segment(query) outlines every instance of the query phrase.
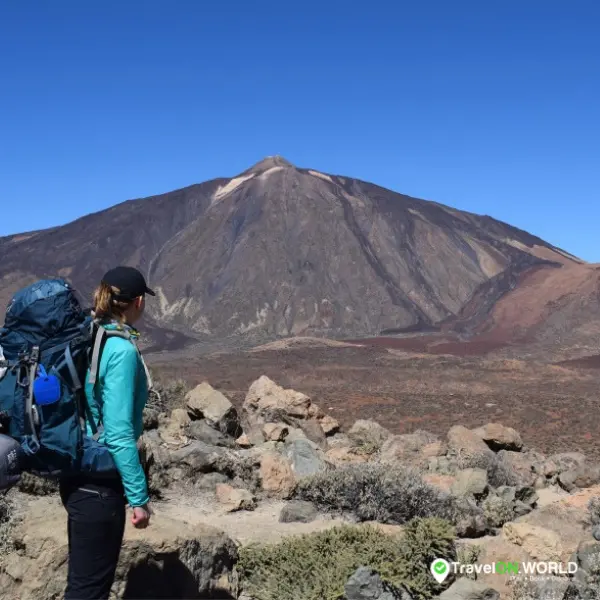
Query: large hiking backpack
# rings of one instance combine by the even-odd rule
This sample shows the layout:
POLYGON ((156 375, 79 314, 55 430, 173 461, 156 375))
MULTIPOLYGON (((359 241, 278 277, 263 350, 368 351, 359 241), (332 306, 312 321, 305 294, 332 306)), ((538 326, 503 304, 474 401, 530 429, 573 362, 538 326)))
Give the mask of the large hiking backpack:
POLYGON ((14 439, 20 446, 20 469, 44 477, 59 477, 91 472, 99 476, 116 474, 116 466, 107 448, 98 442, 99 433, 94 423, 85 394, 85 381, 89 369, 90 383, 95 383, 103 343, 108 336, 131 337, 126 330, 106 330, 82 309, 71 286, 64 279, 49 279, 39 281, 21 290, 14 296, 7 309, 4 326, 0 331, 0 432, 14 439), (88 435, 86 423, 90 423, 92 435, 88 435))

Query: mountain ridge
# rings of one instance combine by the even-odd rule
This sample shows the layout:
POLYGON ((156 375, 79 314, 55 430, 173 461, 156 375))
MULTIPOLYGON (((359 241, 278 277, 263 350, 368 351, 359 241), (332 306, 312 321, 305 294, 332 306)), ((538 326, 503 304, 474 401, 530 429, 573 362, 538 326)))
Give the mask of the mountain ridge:
POLYGON ((130 199, 62 225, 44 230, 0 238, 0 299, 4 305, 17 286, 37 277, 65 276, 88 298, 103 272, 118 262, 140 267, 158 293, 155 302, 148 302, 148 319, 157 329, 175 331, 195 339, 255 337, 260 341, 295 335, 354 336, 375 335, 385 330, 424 330, 456 317, 483 284, 508 269, 518 272, 532 266, 583 262, 538 237, 501 221, 395 192, 369 182, 295 166, 278 154, 264 159, 233 178, 220 177, 153 196, 130 199))

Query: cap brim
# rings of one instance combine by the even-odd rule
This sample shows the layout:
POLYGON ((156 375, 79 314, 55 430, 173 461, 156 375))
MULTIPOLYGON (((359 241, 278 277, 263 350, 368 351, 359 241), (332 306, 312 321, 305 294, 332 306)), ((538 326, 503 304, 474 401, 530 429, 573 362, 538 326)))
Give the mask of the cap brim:
POLYGON ((147 287, 146 288, 145 293, 151 296, 155 296, 156 295, 154 291, 147 287))

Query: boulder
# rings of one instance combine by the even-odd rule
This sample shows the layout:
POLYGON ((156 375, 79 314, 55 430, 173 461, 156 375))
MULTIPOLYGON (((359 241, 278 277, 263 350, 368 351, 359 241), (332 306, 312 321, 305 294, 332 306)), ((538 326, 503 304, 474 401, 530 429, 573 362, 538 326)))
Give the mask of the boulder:
POLYGON ((357 452, 355 448, 341 447, 332 447, 325 453, 326 460, 336 465, 355 464, 368 462, 369 458, 367 455, 357 452))
POLYGON ((456 533, 459 538, 479 538, 486 535, 488 531, 488 524, 484 514, 466 514, 457 520, 456 527, 456 533))
POLYGON ((598 586, 598 578, 600 567, 600 542, 589 540, 584 540, 579 545, 575 554, 572 558, 578 568, 574 578, 575 582, 580 589, 585 589, 595 579, 596 586, 598 586))
POLYGON ((347 434, 343 433, 337 433, 332 436, 328 438, 328 444, 329 448, 350 448, 353 444, 347 434))
POLYGON ((600 465, 589 463, 587 461, 574 468, 561 472, 558 477, 558 482, 561 487, 567 491, 570 492, 578 488, 588 488, 600 483, 600 465))
POLYGON ((185 430, 186 436, 192 439, 203 442, 209 445, 223 447, 235 447, 235 442, 232 438, 222 433, 209 424, 205 419, 191 421, 185 430))
POLYGON ((348 432, 348 437, 355 446, 371 446, 377 449, 381 448, 385 441, 387 441, 392 435, 389 431, 373 420, 361 420, 356 421, 348 432))
POLYGON ((191 421, 191 419, 188 413, 185 409, 177 408, 171 412, 171 417, 170 421, 178 427, 182 428, 187 426, 191 421))
POLYGON ((189 413, 192 418, 197 420, 203 418, 212 426, 222 433, 237 437, 242 433, 239 419, 237 411, 226 396, 213 388, 208 383, 204 382, 197 386, 186 395, 186 401, 189 413))
POLYGON ((293 471, 296 478, 310 476, 315 474, 325 469, 326 464, 322 456, 317 447, 308 440, 299 439, 287 444, 284 453, 289 460, 293 471))
POLYGON ((256 499, 248 490, 235 488, 225 483, 218 483, 215 491, 217 499, 224 507, 227 512, 233 512, 241 510, 246 510, 253 511, 256 507, 256 499))
POLYGON ((509 485, 533 486, 537 477, 535 470, 535 466, 539 461, 539 455, 532 453, 516 452, 505 450, 500 450, 498 454, 499 465, 503 472, 501 479, 509 485))
POLYGON ((278 423, 266 423, 263 428, 263 434, 265 441, 284 441, 289 433, 289 429, 286 424, 278 423))
MULTIPOLYGON (((525 552, 523 548, 514 544, 509 541, 502 535, 487 536, 474 540, 462 541, 461 545, 465 547, 477 547, 479 552, 476 564, 488 564, 531 561, 531 557, 525 552)), ((513 598, 511 594, 513 581, 514 576, 510 573, 487 573, 483 572, 477 574, 477 581, 487 586, 492 587, 498 591, 503 599, 513 598)))
POLYGON ((213 472, 202 475, 198 477, 194 485, 194 488, 201 491, 215 493, 218 484, 230 484, 230 479, 225 475, 217 472, 213 472))
POLYGON ((140 437, 138 444, 140 460, 146 474, 150 493, 153 496, 160 495, 161 491, 168 487, 177 475, 177 471, 171 468, 171 456, 157 430, 151 430, 140 437))
POLYGON ((440 440, 426 444, 421 450, 421 454, 427 459, 435 457, 441 457, 446 455, 448 451, 448 447, 447 442, 440 440))
MULTIPOLYGON (((234 566, 237 559, 236 544, 219 530, 205 525, 193 525, 154 514, 149 528, 141 530, 135 529, 128 518, 111 598, 159 598, 182 599, 209 597, 222 598, 237 598, 238 584, 234 566)), ((0 573, 0 585, 3 600, 49 600, 63 597, 66 579, 68 549, 66 515, 58 500, 43 498, 30 503, 24 516, 13 532, 19 551, 4 556, 4 568, 0 573)))
POLYGON ((312 403, 309 397, 299 392, 282 388, 266 376, 262 376, 251 385, 242 407, 241 416, 243 429, 252 444, 258 445, 264 441, 263 428, 267 423, 281 423, 290 427, 290 435, 292 428, 300 429, 304 432, 305 436, 324 448, 327 444, 325 433, 318 420, 324 417, 322 411, 312 403))
POLYGON ((236 439, 236 443, 239 447, 244 448, 249 448, 253 445, 249 438, 246 434, 242 434, 241 436, 236 439))
POLYGON ((194 441, 170 454, 172 464, 181 466, 185 471, 188 476, 192 477, 199 473, 205 473, 224 470, 227 462, 227 458, 223 449, 205 443, 200 441, 194 441))
POLYGON ((478 436, 495 452, 502 450, 520 451, 523 447, 523 443, 519 433, 514 429, 498 423, 489 423, 472 431, 478 436))
POLYGON ((362 566, 358 568, 349 579, 344 588, 346 600, 394 600, 399 597, 390 590, 386 589, 379 574, 371 568, 362 566))
POLYGON ((443 449, 435 435, 425 431, 419 431, 409 434, 395 435, 386 439, 381 448, 380 455, 380 461, 388 463, 401 463, 416 467, 425 467, 428 463, 428 459, 432 456, 440 456, 439 452, 443 449), (428 454, 423 451, 427 446, 428 454), (437 446, 431 446, 437 443, 437 446))
POLYGON ((556 467, 556 474, 559 474, 563 472, 576 469, 581 466, 586 462, 586 457, 582 453, 574 452, 567 452, 565 453, 560 453, 552 455, 544 462, 552 462, 556 467))
POLYGON ((265 376, 262 376, 252 384, 246 396, 242 410, 243 417, 261 417, 266 422, 272 422, 270 415, 274 413, 282 412, 291 417, 302 419, 308 419, 311 399, 304 394, 291 390, 286 390, 265 376))
POLYGON ((289 498, 292 494, 295 484, 295 479, 291 464, 287 458, 275 452, 268 452, 262 454, 260 458, 260 470, 259 475, 262 489, 269 495, 282 498, 289 498))
POLYGON ((458 472, 452 485, 451 492, 454 496, 460 497, 469 496, 480 497, 484 495, 488 488, 487 473, 484 469, 466 469, 458 472))
POLYGON ((288 503, 282 508, 279 519, 279 522, 286 523, 297 522, 308 523, 314 521, 318 514, 317 510, 311 502, 301 501, 293 501, 288 503))
POLYGON ((329 415, 325 415, 324 417, 319 420, 320 425, 322 429, 326 436, 331 436, 338 432, 340 428, 339 422, 336 419, 329 415))
POLYGON ((543 527, 533 525, 523 522, 508 522, 503 527, 503 534, 507 540, 523 548, 534 560, 543 561, 556 561, 561 562, 565 556, 565 550, 560 535, 554 531, 543 527))
POLYGON ((560 541, 562 552, 562 560, 566 563, 577 549, 580 542, 585 539, 591 539, 590 526, 590 517, 588 506, 590 499, 594 497, 600 493, 600 485, 571 494, 559 496, 560 499, 547 503, 537 508, 526 515, 517 519, 516 523, 524 523, 536 527, 552 531, 560 541))
POLYGON ((495 454, 477 434, 470 430, 462 426, 454 426, 449 431, 447 435, 448 439, 448 451, 450 456, 455 456, 460 468, 486 468, 495 458, 495 454))
POLYGON ((439 600, 500 600, 500 593, 495 589, 484 583, 478 581, 474 581, 463 577, 458 579, 446 590, 439 596, 439 600))

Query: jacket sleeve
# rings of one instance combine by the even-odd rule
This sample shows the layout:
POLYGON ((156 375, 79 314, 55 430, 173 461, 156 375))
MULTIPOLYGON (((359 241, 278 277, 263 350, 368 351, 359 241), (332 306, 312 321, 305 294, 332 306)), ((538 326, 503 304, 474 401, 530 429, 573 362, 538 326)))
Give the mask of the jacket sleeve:
POLYGON ((103 385, 102 401, 103 407, 104 440, 114 460, 122 478, 128 503, 133 507, 141 506, 149 502, 145 473, 141 465, 136 442, 134 420, 134 408, 138 368, 137 350, 128 342, 123 342, 115 345, 114 351, 108 357, 103 385))

